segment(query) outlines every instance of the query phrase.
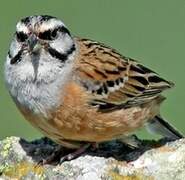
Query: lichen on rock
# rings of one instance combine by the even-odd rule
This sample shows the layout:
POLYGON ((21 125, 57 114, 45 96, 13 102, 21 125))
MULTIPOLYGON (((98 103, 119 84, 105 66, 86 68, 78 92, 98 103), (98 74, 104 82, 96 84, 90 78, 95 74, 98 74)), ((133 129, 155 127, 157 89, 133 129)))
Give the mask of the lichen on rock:
POLYGON ((49 164, 43 166, 39 164, 40 160, 48 157, 53 152, 56 147, 56 144, 46 138, 44 138, 30 142, 17 137, 8 137, 0 142, 0 179, 42 179, 85 180, 152 180, 185 180, 185 139, 169 142, 164 139, 157 141, 142 141, 141 146, 137 149, 132 149, 119 142, 115 141, 101 144, 99 148, 95 151, 91 150, 77 158, 73 160, 64 162, 64 163, 55 165, 49 164))

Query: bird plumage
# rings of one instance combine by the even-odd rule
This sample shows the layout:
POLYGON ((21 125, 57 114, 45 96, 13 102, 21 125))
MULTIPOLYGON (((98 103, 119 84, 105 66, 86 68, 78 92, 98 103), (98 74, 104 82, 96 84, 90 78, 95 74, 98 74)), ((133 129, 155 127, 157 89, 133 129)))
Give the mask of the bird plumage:
MULTIPOLYGON (((101 142, 116 139, 124 138, 138 129, 148 123, 160 114, 159 110, 161 102, 165 99, 161 94, 165 90, 172 87, 174 84, 162 78, 158 74, 144 66, 140 62, 124 56, 119 53, 114 49, 103 44, 92 40, 77 37, 73 37, 63 22, 54 17, 48 16, 33 16, 22 19, 17 25, 17 31, 12 41, 5 65, 5 80, 10 93, 18 107, 28 121, 50 138, 58 143, 71 148, 76 148, 80 146, 82 142, 101 142)), ((176 137, 176 133, 170 131, 170 124, 167 128, 171 133, 166 134, 176 137)), ((158 125, 165 126, 165 123, 158 123, 158 125)))
POLYGON ((155 98, 164 90, 169 88, 173 86, 173 83, 167 81, 162 78, 155 72, 145 67, 135 60, 123 56, 113 49, 100 43, 90 40, 86 39, 82 39, 76 38, 76 41, 80 48, 80 52, 77 61, 76 70, 77 78, 86 89, 92 93, 96 102, 102 104, 111 104, 116 106, 122 105, 122 107, 127 107, 136 105, 143 104, 155 98))

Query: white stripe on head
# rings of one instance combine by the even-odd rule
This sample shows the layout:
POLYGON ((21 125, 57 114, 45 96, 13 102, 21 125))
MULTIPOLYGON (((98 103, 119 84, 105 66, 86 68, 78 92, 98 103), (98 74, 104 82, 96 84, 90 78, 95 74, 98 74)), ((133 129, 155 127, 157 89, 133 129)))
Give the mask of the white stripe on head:
POLYGON ((22 32, 26 34, 29 33, 29 29, 28 28, 24 23, 20 21, 20 22, 17 23, 16 28, 17 33, 18 32, 22 32))
POLYGON ((62 26, 66 27, 64 23, 60 20, 54 17, 46 16, 32 16, 25 18, 18 22, 16 28, 17 32, 19 32, 21 31, 25 33, 29 33, 30 29, 30 28, 34 30, 35 30, 36 26, 37 28, 39 27, 40 28, 35 31, 39 31, 42 32, 52 29, 56 29, 54 28, 61 26, 62 28, 62 26), (37 25, 38 23, 38 26, 37 25))
POLYGON ((60 26, 62 27, 62 26, 66 27, 62 21, 55 18, 42 22, 42 24, 40 26, 39 31, 42 32, 50 29, 54 29, 60 26))

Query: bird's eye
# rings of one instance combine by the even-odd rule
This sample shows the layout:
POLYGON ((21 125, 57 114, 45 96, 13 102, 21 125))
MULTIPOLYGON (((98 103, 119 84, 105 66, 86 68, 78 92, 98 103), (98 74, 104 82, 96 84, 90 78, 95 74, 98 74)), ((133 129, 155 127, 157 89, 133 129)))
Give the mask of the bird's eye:
POLYGON ((55 30, 49 30, 39 33, 39 38, 45 40, 52 40, 56 38, 57 36, 58 29, 53 29, 55 30))
POLYGON ((26 34, 23 32, 16 32, 16 36, 18 41, 23 42, 25 42, 28 38, 27 34, 26 34))

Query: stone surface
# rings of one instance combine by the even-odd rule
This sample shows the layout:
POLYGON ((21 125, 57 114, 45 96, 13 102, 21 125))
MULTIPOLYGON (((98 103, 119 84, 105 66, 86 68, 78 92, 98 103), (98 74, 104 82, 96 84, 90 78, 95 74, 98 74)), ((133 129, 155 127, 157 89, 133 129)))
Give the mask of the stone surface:
POLYGON ((45 138, 31 142, 26 141, 17 137, 8 137, 0 142, 0 179, 36 179, 50 179, 55 180, 59 179, 68 180, 131 180, 185 180, 185 139, 172 142, 168 142, 164 139, 157 141, 142 141, 140 147, 136 149, 132 149, 119 142, 113 142, 101 144, 97 151, 89 149, 87 153, 82 155, 76 159, 64 162, 61 164, 39 165, 38 162, 47 157, 53 152, 57 145, 45 138))

